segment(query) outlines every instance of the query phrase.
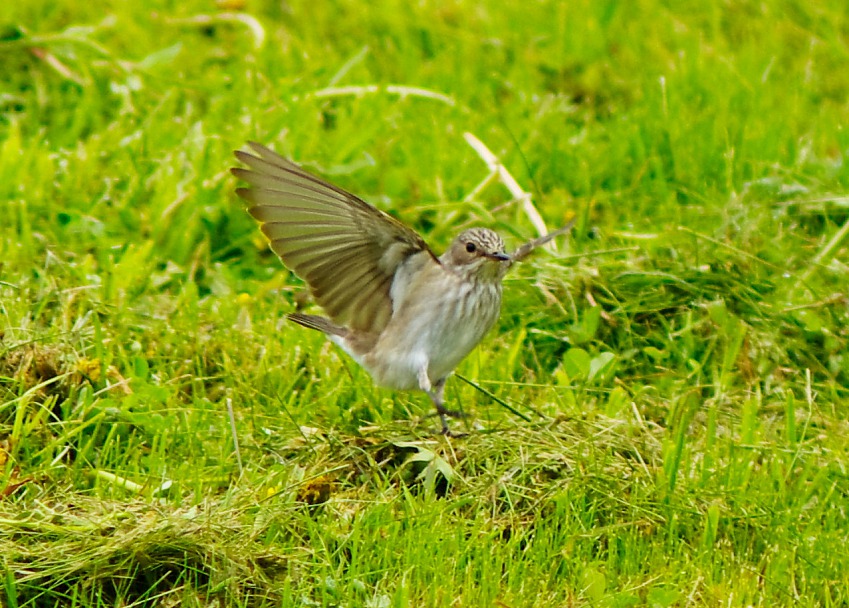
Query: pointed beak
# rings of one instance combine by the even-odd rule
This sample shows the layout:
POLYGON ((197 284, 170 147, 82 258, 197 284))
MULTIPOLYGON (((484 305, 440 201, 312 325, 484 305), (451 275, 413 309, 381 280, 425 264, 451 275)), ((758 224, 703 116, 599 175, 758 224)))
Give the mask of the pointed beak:
POLYGON ((486 254, 487 258, 497 261, 511 261, 512 258, 507 254, 503 252, 495 252, 497 253, 486 254))

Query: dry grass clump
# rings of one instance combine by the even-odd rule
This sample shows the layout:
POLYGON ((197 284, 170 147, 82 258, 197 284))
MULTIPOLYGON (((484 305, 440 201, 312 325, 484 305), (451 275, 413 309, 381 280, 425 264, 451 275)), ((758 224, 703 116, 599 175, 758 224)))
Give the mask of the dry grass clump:
POLYGON ((249 606, 256 598, 273 599, 274 583, 287 568, 287 557, 274 547, 262 547, 238 510, 211 503, 185 508, 159 507, 137 501, 112 501, 86 498, 70 493, 65 496, 34 502, 24 509, 12 502, 0 502, 0 549, 7 575, 6 598, 14 596, 18 604, 29 601, 36 605, 51 605, 73 599, 106 603, 115 598, 133 602, 154 601, 165 605, 194 600, 202 606, 223 600, 249 606))

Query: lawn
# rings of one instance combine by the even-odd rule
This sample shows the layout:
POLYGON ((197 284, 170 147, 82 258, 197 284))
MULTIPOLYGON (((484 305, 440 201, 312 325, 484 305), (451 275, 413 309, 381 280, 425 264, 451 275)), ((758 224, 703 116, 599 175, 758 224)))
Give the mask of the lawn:
POLYGON ((0 15, 0 602, 4 606, 492 606, 504 608, 567 606, 848 606, 849 600, 849 11, 844 0, 704 2, 585 0, 557 3, 202 0, 137 2, 31 0, 5 3, 0 15), (446 401, 470 415, 453 424, 465 437, 442 438, 425 394, 385 390, 320 334, 286 321, 286 312, 313 309, 304 282, 280 265, 235 193, 233 150, 259 140, 414 227, 440 253, 460 230, 479 224, 499 231, 512 249, 540 233, 533 211, 552 229, 576 217, 573 233, 515 267, 506 280, 501 321, 447 382, 446 401))

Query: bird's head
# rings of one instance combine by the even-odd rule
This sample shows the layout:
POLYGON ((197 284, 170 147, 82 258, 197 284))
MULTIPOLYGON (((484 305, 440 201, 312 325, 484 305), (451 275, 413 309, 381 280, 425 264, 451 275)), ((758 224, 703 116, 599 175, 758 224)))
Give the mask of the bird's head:
POLYGON ((491 230, 483 228, 472 228, 461 233, 452 243, 440 260, 448 268, 479 280, 491 280, 496 281, 502 278, 512 263, 511 257, 504 250, 504 244, 500 236, 491 230))

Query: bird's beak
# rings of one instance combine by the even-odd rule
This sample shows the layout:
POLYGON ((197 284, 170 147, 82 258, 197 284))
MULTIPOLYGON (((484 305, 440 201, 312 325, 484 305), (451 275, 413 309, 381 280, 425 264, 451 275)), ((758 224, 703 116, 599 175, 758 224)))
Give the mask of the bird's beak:
POLYGON ((497 261, 511 261, 512 258, 507 254, 503 252, 495 252, 497 253, 486 254, 487 258, 497 261))

